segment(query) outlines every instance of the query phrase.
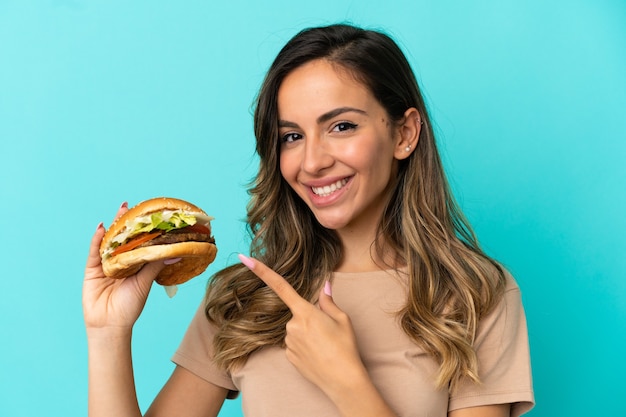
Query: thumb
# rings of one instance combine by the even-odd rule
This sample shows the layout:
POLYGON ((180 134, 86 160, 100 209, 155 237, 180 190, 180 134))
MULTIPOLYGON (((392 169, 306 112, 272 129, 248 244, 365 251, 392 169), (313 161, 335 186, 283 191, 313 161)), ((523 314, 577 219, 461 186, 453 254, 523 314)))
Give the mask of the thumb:
POLYGON ((343 312, 335 303, 332 296, 332 287, 330 282, 326 281, 323 289, 321 290, 318 302, 320 309, 331 317, 336 318, 339 314, 343 314, 343 312))
POLYGON ((147 292, 151 288, 152 284, 161 271, 167 266, 180 261, 180 257, 175 259, 170 259, 163 261, 154 261, 150 262, 143 266, 137 274, 137 282, 140 288, 147 292))

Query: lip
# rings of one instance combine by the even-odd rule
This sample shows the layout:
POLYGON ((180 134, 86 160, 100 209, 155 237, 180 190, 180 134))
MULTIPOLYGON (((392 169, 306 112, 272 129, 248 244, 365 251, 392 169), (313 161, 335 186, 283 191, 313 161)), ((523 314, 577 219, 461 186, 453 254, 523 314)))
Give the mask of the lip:
POLYGON ((307 188, 307 193, 312 204, 317 207, 323 207, 331 205, 341 198, 348 190, 352 184, 353 176, 349 176, 345 177, 340 177, 326 178, 318 180, 313 180, 300 183, 307 188), (348 180, 340 189, 336 190, 328 195, 319 195, 313 192, 312 187, 319 188, 330 185, 343 180, 348 180))

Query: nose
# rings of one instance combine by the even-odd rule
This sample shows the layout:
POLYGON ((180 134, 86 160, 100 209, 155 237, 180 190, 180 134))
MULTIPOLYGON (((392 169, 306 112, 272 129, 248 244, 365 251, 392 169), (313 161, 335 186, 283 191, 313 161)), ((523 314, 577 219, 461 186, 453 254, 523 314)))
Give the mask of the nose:
POLYGON ((332 166, 334 163, 334 159, 328 147, 328 145, 322 138, 308 136, 305 141, 304 152, 302 159, 302 170, 312 175, 318 174, 325 169, 332 166))

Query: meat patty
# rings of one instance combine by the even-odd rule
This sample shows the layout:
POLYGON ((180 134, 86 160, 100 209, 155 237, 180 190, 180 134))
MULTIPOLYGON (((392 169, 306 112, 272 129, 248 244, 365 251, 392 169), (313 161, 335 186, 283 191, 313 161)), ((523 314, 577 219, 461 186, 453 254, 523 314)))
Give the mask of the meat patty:
POLYGON ((185 232, 183 228, 180 230, 175 230, 164 234, 140 245, 139 247, 146 247, 156 245, 171 244, 190 241, 199 242, 206 242, 215 244, 215 239, 211 236, 207 234, 201 233, 185 232))

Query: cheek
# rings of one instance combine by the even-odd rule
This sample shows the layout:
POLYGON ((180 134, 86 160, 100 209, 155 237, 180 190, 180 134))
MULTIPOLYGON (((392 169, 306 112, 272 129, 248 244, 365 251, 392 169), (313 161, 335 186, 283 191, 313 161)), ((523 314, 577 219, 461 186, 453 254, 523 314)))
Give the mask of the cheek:
POLYGON ((366 171, 379 168, 381 164, 385 164, 392 159, 392 148, 386 143, 389 139, 385 137, 378 137, 374 136, 362 141, 351 143, 342 150, 343 157, 347 161, 351 161, 355 168, 359 168, 366 171))
POLYGON ((295 179, 295 175, 294 158, 290 158, 288 152, 281 152, 279 156, 279 166, 282 177, 289 183, 290 183, 295 179))

